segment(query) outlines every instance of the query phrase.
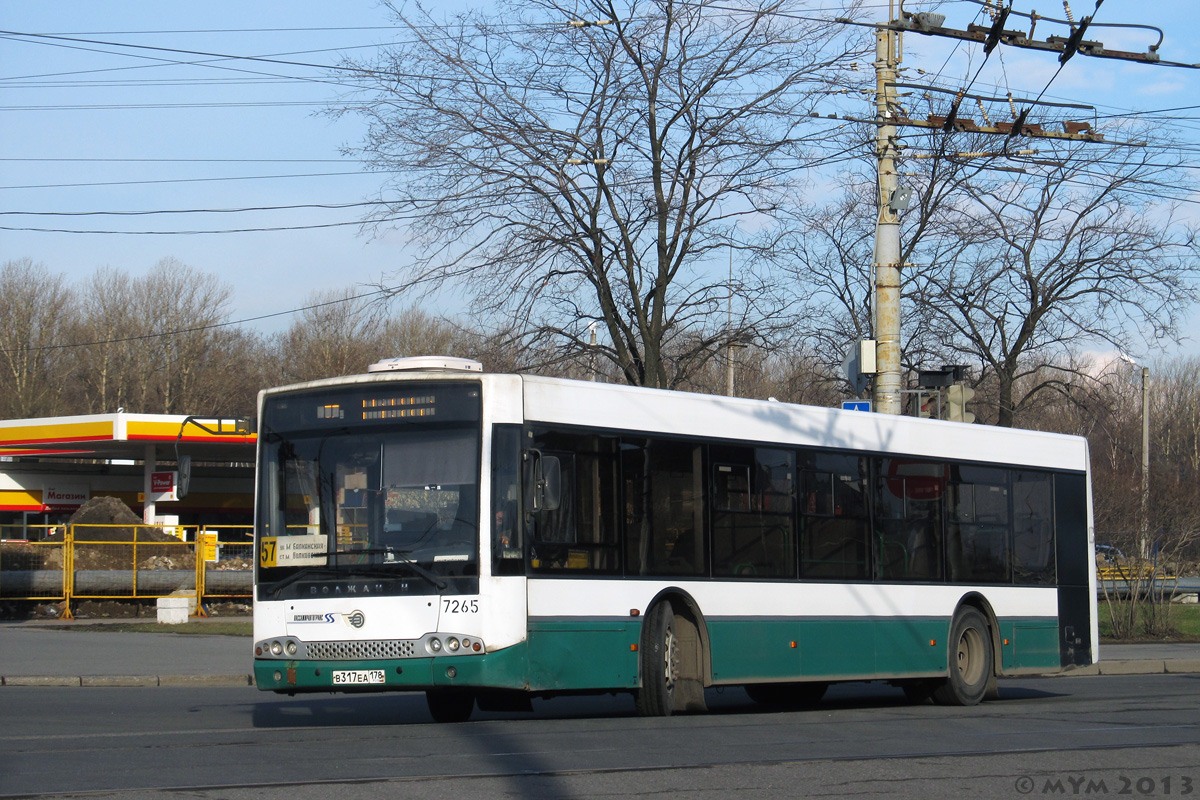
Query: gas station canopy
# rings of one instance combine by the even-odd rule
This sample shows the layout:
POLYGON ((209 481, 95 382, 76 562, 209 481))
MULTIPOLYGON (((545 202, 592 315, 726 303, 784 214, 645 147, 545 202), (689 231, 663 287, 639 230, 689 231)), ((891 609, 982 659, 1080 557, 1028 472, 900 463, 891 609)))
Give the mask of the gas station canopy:
MULTIPOLYGON (((176 415, 132 414, 119 411, 114 414, 85 415, 0 421, 0 463, 0 482, 0 511, 37 513, 76 507, 90 494, 87 486, 108 472, 106 465, 143 463, 138 496, 146 523, 154 522, 157 502, 176 501, 187 492, 192 463, 208 464, 232 474, 253 464, 257 438, 246 419, 176 415), (172 464, 164 470, 160 469, 159 460, 172 464), (29 462, 39 462, 40 469, 29 462)), ((249 480, 244 490, 236 493, 250 496, 249 480)), ((124 487, 133 492, 136 485, 124 487)))
POLYGON ((0 421, 0 456, 19 457, 24 456, 143 460, 151 446, 159 456, 174 458, 176 451, 198 461, 253 462, 257 437, 245 419, 175 415, 133 414, 118 412, 113 414, 71 416, 0 421))

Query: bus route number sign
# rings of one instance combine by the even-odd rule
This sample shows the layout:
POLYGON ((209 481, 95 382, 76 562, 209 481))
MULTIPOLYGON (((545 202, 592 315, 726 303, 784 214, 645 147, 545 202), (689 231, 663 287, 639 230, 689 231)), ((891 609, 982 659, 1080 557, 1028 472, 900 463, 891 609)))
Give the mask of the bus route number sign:
POLYGON ((260 539, 258 552, 260 567, 267 568, 283 566, 323 565, 327 563, 328 538, 320 533, 315 535, 265 536, 260 539))

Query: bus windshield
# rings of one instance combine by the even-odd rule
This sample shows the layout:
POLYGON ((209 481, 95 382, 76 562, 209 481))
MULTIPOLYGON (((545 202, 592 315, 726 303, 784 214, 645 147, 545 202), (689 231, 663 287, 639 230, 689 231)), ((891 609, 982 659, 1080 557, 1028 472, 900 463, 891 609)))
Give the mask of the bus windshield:
POLYGON ((260 587, 294 582, 300 575, 315 578, 416 573, 443 588, 438 577, 478 575, 479 526, 478 515, 479 432, 478 422, 435 416, 381 420, 357 410, 367 402, 360 397, 339 397, 336 404, 326 395, 312 399, 288 398, 284 408, 265 407, 263 420, 258 525, 260 587), (323 409, 338 408, 348 411, 328 424, 313 424, 291 431, 270 426, 275 415, 285 429, 297 406, 323 409))

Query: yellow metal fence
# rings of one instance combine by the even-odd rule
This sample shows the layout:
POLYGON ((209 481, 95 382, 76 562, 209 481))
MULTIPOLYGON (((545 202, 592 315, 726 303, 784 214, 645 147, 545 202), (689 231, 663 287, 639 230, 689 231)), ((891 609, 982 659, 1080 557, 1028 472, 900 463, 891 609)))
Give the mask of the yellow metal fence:
POLYGON ((195 595, 198 614, 204 614, 204 603, 216 599, 249 599, 252 590, 253 550, 250 526, 175 526, 168 534, 160 526, 120 524, 114 525, 26 526, 0 526, 0 600, 60 602, 62 617, 72 618, 72 604, 81 600, 137 600, 179 595, 195 595))

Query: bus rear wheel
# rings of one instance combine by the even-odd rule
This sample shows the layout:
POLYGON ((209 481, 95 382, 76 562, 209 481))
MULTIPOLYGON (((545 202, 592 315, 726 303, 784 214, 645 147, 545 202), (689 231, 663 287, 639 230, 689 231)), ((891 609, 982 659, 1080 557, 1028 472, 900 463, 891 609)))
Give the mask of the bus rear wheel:
POLYGON ((635 693, 635 707, 641 716, 670 716, 675 708, 675 691, 680 669, 679 639, 676 632, 674 612, 670 604, 664 602, 654 606, 646 619, 640 650, 641 687, 635 693))
POLYGON ((968 706, 977 704, 983 700, 992 681, 994 657, 988 623, 983 614, 975 608, 965 607, 955 617, 950 630, 948 677, 932 693, 933 700, 940 705, 968 706))
POLYGON ((473 711, 475 704, 475 695, 469 691, 458 689, 438 689, 426 691, 426 699, 428 708, 434 720, 440 723, 455 723, 468 721, 473 711))

